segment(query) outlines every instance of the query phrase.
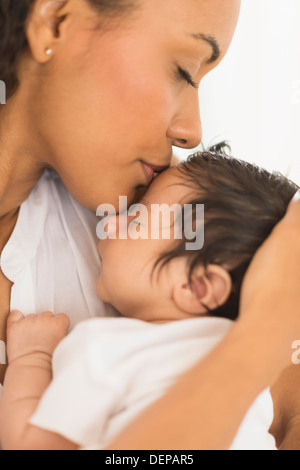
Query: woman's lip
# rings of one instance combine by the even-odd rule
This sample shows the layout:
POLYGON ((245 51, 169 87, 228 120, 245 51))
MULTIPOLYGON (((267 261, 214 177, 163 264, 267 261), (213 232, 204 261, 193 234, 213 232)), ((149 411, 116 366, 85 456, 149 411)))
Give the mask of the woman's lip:
POLYGON ((147 163, 143 161, 141 161, 142 166, 145 174, 147 178, 148 184, 147 182, 148 185, 153 181, 155 172, 156 173, 161 173, 170 167, 170 165, 162 166, 155 166, 147 163))
POLYGON ((147 185, 150 185, 154 178, 154 169, 150 166, 144 162, 142 160, 141 164, 143 168, 145 176, 146 176, 147 181, 147 185))

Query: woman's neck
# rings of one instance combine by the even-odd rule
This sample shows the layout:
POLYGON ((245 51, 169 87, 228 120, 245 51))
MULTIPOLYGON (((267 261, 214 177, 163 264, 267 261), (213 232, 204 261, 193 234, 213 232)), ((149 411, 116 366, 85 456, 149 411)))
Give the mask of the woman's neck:
POLYGON ((0 218, 0 254, 1 256, 2 251, 6 245, 10 238, 16 224, 18 217, 19 212, 19 208, 14 211, 0 218))
POLYGON ((3 226, 4 220, 11 220, 17 212, 19 207, 28 197, 31 191, 41 176, 44 168, 41 162, 35 156, 37 153, 36 143, 37 139, 34 138, 34 132, 30 132, 28 115, 24 116, 21 109, 25 109, 19 101, 13 97, 6 105, 1 105, 0 120, 0 225, 3 226))

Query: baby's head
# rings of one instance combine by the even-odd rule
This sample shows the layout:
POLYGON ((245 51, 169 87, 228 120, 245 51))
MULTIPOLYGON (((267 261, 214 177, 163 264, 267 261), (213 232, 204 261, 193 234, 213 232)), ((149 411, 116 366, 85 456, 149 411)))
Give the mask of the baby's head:
MULTIPOLYGON (((140 211, 140 216, 121 214, 116 219, 117 226, 127 227, 129 236, 115 239, 108 238, 99 243, 99 252, 103 262, 98 283, 99 296, 105 301, 112 304, 125 316, 158 323, 206 315, 237 319, 241 286, 246 271, 255 253, 284 215, 291 199, 299 188, 293 183, 278 173, 270 173, 253 165, 224 155, 217 147, 209 151, 195 154, 186 161, 170 169, 155 179, 140 203, 145 209, 140 211), (156 204, 179 205, 189 204, 194 208, 191 212, 195 228, 198 204, 204 204, 204 246, 197 250, 189 250, 183 231, 181 240, 176 239, 172 230, 170 239, 164 239, 161 226, 157 239, 151 238, 151 207, 156 204)), ((174 218, 169 225, 176 225, 174 218)))

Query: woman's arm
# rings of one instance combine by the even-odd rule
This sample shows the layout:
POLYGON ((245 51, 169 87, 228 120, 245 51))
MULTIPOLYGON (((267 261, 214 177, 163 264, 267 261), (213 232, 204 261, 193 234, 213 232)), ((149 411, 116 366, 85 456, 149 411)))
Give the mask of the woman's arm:
POLYGON ((165 396, 152 405, 131 425, 106 448, 110 450, 127 449, 228 449, 246 412, 258 394, 266 387, 274 383, 280 374, 291 362, 292 351, 291 346, 294 340, 300 338, 300 291, 299 287, 300 271, 300 202, 299 194, 294 199, 285 218, 276 228, 255 257, 247 273, 242 290, 240 319, 222 343, 203 361, 186 374, 165 396))
POLYGON ((284 438, 279 448, 279 450, 283 450, 287 451, 298 450, 300 449, 300 425, 298 424, 286 429, 285 437, 284 438))
POLYGON ((52 378, 52 356, 54 349, 67 333, 69 322, 65 315, 54 316, 48 312, 39 316, 32 315, 26 318, 19 312, 12 312, 8 319, 7 338, 7 348, 9 364, 5 378, 3 393, 0 404, 0 441, 4 450, 58 450, 63 449, 72 450, 79 447, 56 434, 45 431, 29 424, 29 420, 35 411, 43 394, 50 383, 52 378))
POLYGON ((200 450, 228 449, 232 442, 247 411, 259 393, 273 382, 286 363, 283 358, 285 352, 283 348, 278 347, 281 341, 280 334, 267 344, 268 330, 243 329, 241 325, 237 325, 217 348, 203 361, 184 375, 182 379, 162 398, 145 411, 142 415, 113 442, 107 448, 108 450, 133 449, 142 449, 161 450, 165 449, 200 450))
POLYGON ((278 380, 272 388, 271 391, 274 404, 274 420, 270 430, 271 434, 275 437, 277 447, 281 450, 300 450, 300 365, 292 365, 281 374, 278 380))

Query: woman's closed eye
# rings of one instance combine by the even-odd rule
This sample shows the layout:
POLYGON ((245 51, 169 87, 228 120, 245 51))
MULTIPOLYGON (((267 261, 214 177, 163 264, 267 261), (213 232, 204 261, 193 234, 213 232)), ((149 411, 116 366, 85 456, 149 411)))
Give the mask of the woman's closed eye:
POLYGON ((191 77, 190 73, 180 67, 178 67, 178 70, 181 77, 182 78, 190 85, 194 88, 197 89, 199 88, 199 85, 193 81, 192 77, 191 77))

